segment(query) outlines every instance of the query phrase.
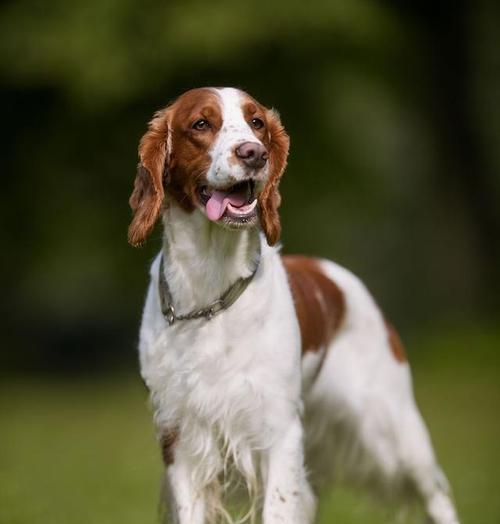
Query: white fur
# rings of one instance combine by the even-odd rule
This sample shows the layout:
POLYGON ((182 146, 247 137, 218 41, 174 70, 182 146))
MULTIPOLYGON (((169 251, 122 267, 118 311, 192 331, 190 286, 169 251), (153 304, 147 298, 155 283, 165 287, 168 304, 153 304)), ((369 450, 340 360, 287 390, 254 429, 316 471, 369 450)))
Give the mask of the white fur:
MULTIPOLYGON (((243 478, 251 499, 250 516, 261 506, 264 524, 308 524, 314 521, 315 502, 305 470, 303 420, 306 424, 308 464, 313 480, 326 473, 383 487, 386 492, 398 492, 405 484, 421 498, 434 524, 458 524, 457 518, 446 488, 446 482, 434 459, 429 437, 413 400, 409 367, 396 361, 389 348, 387 333, 380 311, 360 281, 345 269, 325 260, 323 271, 342 289, 346 299, 346 314, 341 329, 325 353, 308 354, 301 365, 300 333, 287 277, 277 249, 269 247, 257 229, 230 231, 208 220, 200 209, 188 214, 173 202, 168 202, 164 215, 164 251, 166 276, 178 315, 209 305, 237 279, 250 275, 261 250, 259 268, 247 289, 232 306, 213 318, 177 322, 169 327, 161 312, 158 289, 159 255, 153 263, 140 333, 141 374, 150 390, 158 433, 179 432, 173 447, 173 462, 167 469, 174 519, 180 524, 202 524, 215 521, 221 514, 230 520, 223 504, 232 472, 243 478)), ((221 91, 225 129, 213 149, 209 176, 221 184, 224 176, 234 176, 234 166, 228 165, 231 146, 255 137, 238 110, 239 92, 225 89, 221 91)))
MULTIPOLYGON (((262 143, 255 135, 245 119, 241 108, 242 94, 239 90, 232 88, 215 89, 221 103, 222 117, 222 126, 210 152, 212 162, 207 174, 208 183, 215 187, 223 187, 245 179, 249 169, 235 160, 234 152, 237 147, 245 142, 252 142, 262 145, 262 143)), ((267 164, 259 174, 262 179, 267 178, 267 164)))

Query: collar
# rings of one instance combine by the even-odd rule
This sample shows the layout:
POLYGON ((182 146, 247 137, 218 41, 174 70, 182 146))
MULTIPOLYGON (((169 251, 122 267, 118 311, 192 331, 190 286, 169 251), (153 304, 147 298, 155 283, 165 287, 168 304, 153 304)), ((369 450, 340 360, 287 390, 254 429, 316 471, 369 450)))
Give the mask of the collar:
POLYGON ((216 300, 204 308, 198 309, 182 315, 177 315, 173 305, 172 296, 166 279, 164 267, 164 250, 162 252, 159 270, 159 293, 162 313, 170 326, 177 321, 188 320, 202 318, 209 320, 214 316, 227 309, 237 300, 249 285, 256 273, 259 265, 261 252, 259 242, 259 250, 257 262, 251 274, 247 277, 238 279, 216 300))

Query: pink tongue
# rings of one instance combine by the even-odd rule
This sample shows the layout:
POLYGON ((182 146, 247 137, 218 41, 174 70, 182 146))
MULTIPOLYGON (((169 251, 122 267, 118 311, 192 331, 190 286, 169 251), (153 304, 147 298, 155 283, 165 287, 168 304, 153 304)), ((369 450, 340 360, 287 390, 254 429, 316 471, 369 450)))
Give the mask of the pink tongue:
POLYGON ((210 220, 215 221, 219 220, 224 213, 229 202, 235 207, 242 207, 246 202, 246 196, 242 193, 230 193, 219 191, 214 191, 211 196, 206 205, 206 210, 207 216, 210 220))

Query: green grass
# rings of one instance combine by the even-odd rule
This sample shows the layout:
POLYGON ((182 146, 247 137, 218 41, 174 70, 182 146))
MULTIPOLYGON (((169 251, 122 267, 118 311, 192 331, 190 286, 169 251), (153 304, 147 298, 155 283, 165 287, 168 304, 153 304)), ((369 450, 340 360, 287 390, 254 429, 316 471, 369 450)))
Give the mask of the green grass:
MULTIPOLYGON (((0 524, 144 524, 157 522, 158 487, 161 469, 144 388, 138 378, 122 377, 96 381, 74 382, 20 380, 4 382, 0 387, 0 524)), ((438 456, 451 482, 463 524, 498 524, 500 520, 500 425, 499 348, 500 333, 454 333, 439 337, 433 336, 412 341, 410 359, 414 361, 413 370, 417 400, 429 426, 438 456)), ((323 498, 319 520, 321 524, 380 524, 389 521, 382 509, 368 499, 343 490, 338 490, 323 498)), ((408 523, 417 521, 415 516, 409 515, 408 523)))

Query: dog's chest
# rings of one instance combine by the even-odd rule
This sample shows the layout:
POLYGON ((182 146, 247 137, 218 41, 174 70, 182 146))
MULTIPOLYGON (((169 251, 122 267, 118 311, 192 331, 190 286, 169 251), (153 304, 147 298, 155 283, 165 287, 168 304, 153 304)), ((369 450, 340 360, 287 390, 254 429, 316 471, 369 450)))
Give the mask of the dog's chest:
POLYGON ((268 307, 246 308, 243 299, 238 306, 207 321, 203 319, 165 326, 158 332, 154 350, 143 362, 143 373, 153 395, 157 422, 166 427, 181 426, 188 428, 206 428, 222 437, 239 435, 255 446, 261 446, 264 441, 270 442, 272 428, 287 416, 289 410, 297 407, 300 376, 298 354, 299 348, 289 342, 296 339, 296 325, 290 321, 282 322, 268 307), (276 399, 288 399, 285 403, 276 399))
POLYGON ((210 320, 203 319, 180 321, 169 326, 160 312, 156 281, 151 284, 144 312, 140 346, 141 372, 151 392, 155 413, 155 421, 159 431, 180 429, 184 442, 198 442, 203 449, 208 442, 216 455, 222 441, 233 449, 266 449, 300 407, 300 333, 291 296, 287 286, 286 276, 278 258, 272 255, 261 261, 260 272, 236 302, 210 320))

